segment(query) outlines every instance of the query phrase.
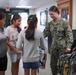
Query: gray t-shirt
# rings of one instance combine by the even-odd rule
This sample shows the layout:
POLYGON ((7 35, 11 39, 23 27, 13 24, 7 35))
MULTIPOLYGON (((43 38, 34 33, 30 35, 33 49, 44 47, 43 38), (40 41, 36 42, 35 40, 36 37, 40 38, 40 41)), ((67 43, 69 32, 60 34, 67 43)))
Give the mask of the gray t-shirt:
POLYGON ((0 58, 5 56, 7 52, 6 41, 6 36, 4 35, 4 31, 3 33, 1 28, 0 30, 0 58))

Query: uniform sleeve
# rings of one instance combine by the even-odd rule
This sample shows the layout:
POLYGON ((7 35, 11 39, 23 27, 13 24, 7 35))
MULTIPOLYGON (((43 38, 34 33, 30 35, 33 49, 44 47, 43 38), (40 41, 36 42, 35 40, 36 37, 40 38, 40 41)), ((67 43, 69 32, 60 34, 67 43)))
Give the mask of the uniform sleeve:
POLYGON ((64 22, 65 28, 65 32, 66 40, 67 48, 71 48, 71 47, 73 43, 73 35, 72 30, 68 22, 66 21, 64 22))
POLYGON ((44 37, 48 37, 50 33, 50 26, 48 22, 48 26, 47 24, 43 32, 44 36, 44 37))
POLYGON ((22 47, 23 42, 22 31, 21 31, 18 37, 18 40, 16 44, 16 48, 20 50, 24 49, 22 48, 23 46, 22 47))
POLYGON ((45 44, 44 41, 44 37, 42 32, 40 40, 40 46, 44 51, 45 49, 45 53, 47 53, 47 49, 45 44))

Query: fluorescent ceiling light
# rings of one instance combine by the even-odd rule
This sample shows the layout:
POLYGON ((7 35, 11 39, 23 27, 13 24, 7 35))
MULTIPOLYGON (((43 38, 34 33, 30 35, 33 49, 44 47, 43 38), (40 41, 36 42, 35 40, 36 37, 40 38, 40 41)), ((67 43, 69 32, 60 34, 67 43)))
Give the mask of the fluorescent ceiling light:
POLYGON ((16 6, 16 8, 32 8, 32 6, 16 6))

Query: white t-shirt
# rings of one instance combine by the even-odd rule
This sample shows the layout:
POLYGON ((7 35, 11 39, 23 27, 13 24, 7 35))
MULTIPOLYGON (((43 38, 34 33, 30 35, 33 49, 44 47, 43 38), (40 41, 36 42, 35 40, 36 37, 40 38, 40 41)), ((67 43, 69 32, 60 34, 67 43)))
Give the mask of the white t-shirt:
POLYGON ((9 36, 10 42, 14 47, 16 47, 16 43, 18 38, 18 33, 17 28, 13 28, 10 26, 8 26, 5 30, 5 34, 8 38, 9 36))

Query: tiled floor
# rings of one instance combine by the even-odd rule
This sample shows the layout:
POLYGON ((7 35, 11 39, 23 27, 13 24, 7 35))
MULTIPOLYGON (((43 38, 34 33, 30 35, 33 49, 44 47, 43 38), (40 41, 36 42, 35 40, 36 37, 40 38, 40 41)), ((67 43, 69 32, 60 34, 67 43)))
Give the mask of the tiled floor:
MULTIPOLYGON (((39 73, 36 75, 53 75, 51 74, 50 63, 50 56, 51 55, 47 54, 47 58, 46 67, 45 69, 39 69, 39 73)), ((10 62, 9 55, 8 57, 8 68, 6 72, 6 75, 11 75, 11 71, 10 66, 11 65, 10 62)), ((19 71, 19 75, 24 75, 24 72, 22 66, 22 59, 20 62, 19 71)))

